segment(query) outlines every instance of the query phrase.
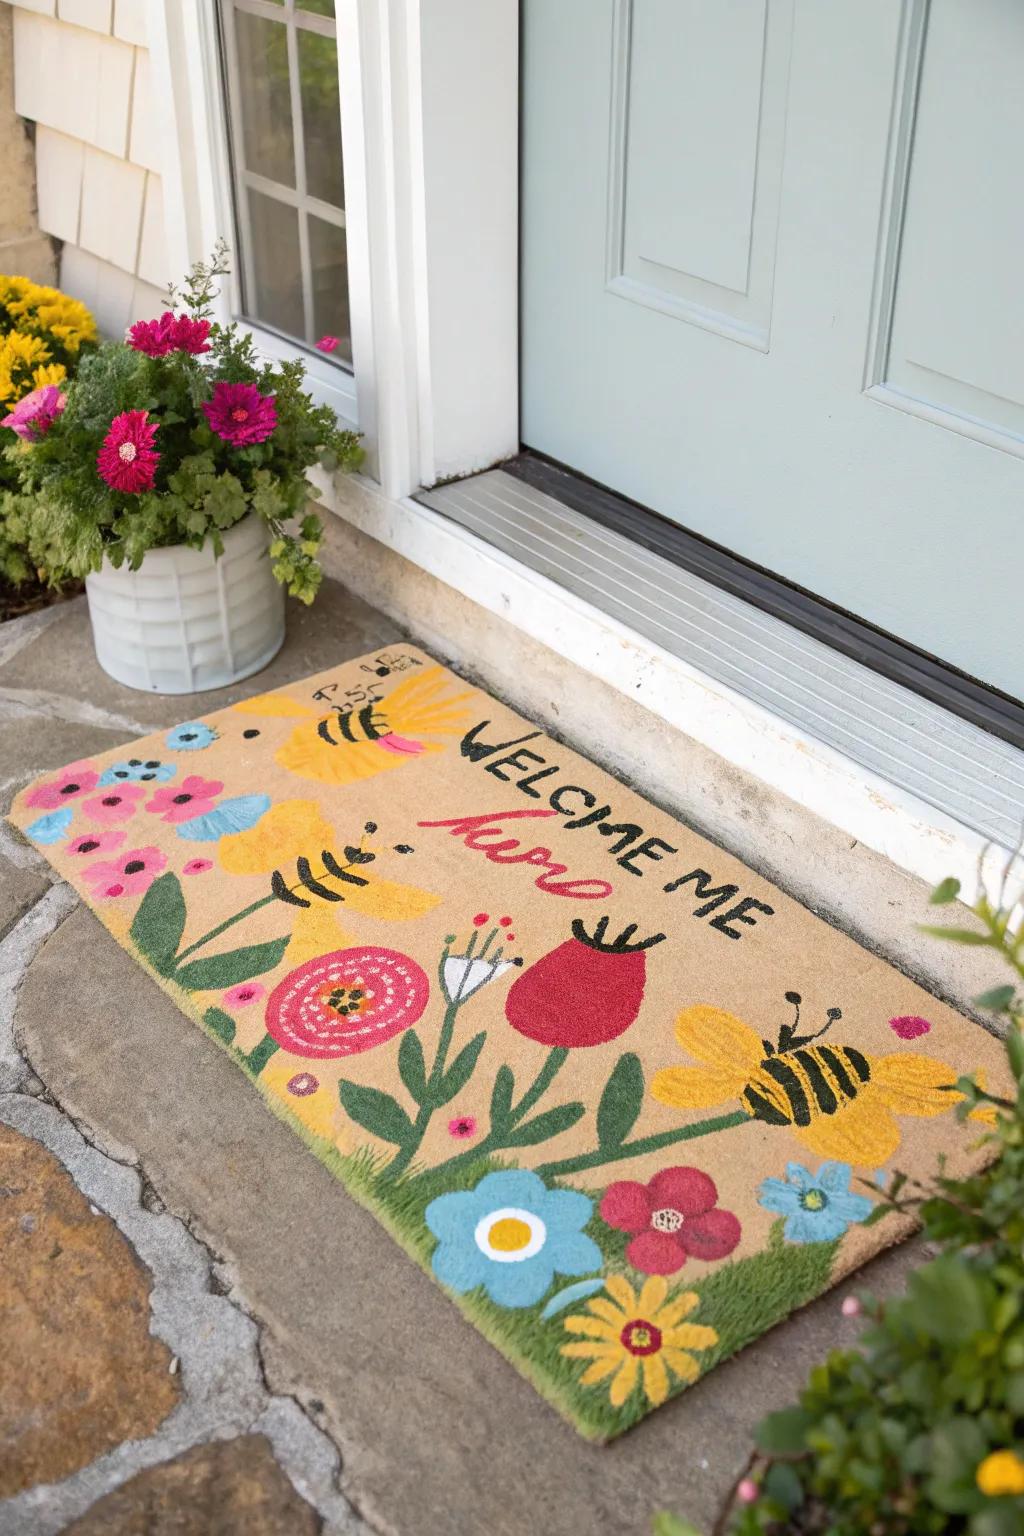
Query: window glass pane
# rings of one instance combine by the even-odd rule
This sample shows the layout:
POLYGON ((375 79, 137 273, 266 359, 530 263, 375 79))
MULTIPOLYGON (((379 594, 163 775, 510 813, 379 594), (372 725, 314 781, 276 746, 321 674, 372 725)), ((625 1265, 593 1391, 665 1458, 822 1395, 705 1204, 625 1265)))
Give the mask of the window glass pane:
POLYGON ((335 7, 334 0, 297 0, 297 5, 299 9, 330 17, 335 17, 335 7))
POLYGON ((255 293, 246 293, 246 309, 249 314, 284 332, 301 338, 304 332, 301 267, 297 211, 254 190, 248 193, 251 251, 255 293))
POLYGON ((248 170, 292 188, 296 185, 290 99, 287 30, 283 24, 236 9, 234 15, 237 44, 238 87, 240 96, 245 166, 248 170))
POLYGON ((344 198, 337 47, 335 39, 311 31, 296 29, 300 75, 307 193, 340 208, 344 208, 344 198))
POLYGON ((336 359, 351 362, 351 348, 345 231, 311 214, 308 222, 313 294, 313 307, 315 340, 326 334, 338 337, 341 343, 333 355, 336 359))

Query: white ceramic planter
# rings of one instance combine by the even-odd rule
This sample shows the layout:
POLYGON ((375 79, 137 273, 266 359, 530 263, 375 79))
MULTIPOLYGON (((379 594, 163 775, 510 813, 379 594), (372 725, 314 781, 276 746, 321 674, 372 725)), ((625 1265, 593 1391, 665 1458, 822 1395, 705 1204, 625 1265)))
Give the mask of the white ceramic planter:
POLYGON ((101 570, 85 578, 96 655, 102 668, 119 683, 152 693, 181 694, 217 688, 245 678, 266 665, 280 649, 285 635, 284 592, 273 576, 268 553, 268 530, 259 519, 251 515, 224 533, 224 554, 217 560, 208 542, 201 550, 178 546, 148 551, 138 571, 113 568, 106 559, 101 570))

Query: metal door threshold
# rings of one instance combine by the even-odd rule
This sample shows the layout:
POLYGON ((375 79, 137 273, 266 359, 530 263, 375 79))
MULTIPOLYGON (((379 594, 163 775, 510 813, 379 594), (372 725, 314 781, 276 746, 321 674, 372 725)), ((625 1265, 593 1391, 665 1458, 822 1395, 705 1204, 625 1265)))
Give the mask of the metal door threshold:
POLYGON ((887 780, 1003 846, 1016 847, 1024 814, 1024 751, 655 552, 500 468, 422 493, 416 498, 686 662, 887 780))

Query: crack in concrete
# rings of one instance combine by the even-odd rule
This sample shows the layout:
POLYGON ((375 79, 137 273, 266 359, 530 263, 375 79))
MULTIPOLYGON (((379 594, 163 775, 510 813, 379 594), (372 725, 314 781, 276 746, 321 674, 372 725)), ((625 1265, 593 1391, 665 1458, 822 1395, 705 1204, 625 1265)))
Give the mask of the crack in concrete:
POLYGON ((66 723, 87 725, 128 732, 132 738, 151 734, 156 727, 142 723, 129 716, 101 708, 86 701, 47 691, 0 687, 0 720, 14 720, 26 718, 43 718, 56 720, 66 723))
POLYGON ((14 926, 0 946, 0 1121, 41 1143, 56 1156, 93 1207, 113 1221, 152 1276, 149 1328, 169 1347, 183 1387, 181 1400, 150 1438, 125 1442, 59 1483, 37 1486, 0 1504, 0 1536, 54 1536, 98 1500, 143 1469, 160 1464, 204 1442, 254 1432, 264 1434, 295 1489, 320 1514, 324 1536, 371 1536, 371 1527, 340 1488, 341 1454, 332 1439, 316 1425, 295 1394, 275 1392, 266 1374, 259 1323, 242 1303, 229 1266, 196 1232, 192 1220, 169 1210, 129 1148, 111 1148, 95 1131, 76 1122, 37 1075, 19 1046, 14 1019, 18 993, 33 958, 78 902, 70 888, 56 884, 14 926))

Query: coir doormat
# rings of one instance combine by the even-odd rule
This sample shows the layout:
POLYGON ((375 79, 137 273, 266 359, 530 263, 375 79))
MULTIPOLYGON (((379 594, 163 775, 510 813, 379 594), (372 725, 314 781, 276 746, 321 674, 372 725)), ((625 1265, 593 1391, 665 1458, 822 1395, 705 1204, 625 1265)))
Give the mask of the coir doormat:
POLYGON ((11 817, 176 1003, 229 1052, 273 1108, 552 1403, 589 1437, 613 1437, 901 1235, 899 1225, 866 1222, 889 1170, 928 1177, 945 1152, 953 1169, 969 1164, 979 1129, 955 1122, 956 1077, 980 1069, 1003 1080, 999 1043, 728 856, 416 649, 381 652, 45 777, 20 794, 11 817))

